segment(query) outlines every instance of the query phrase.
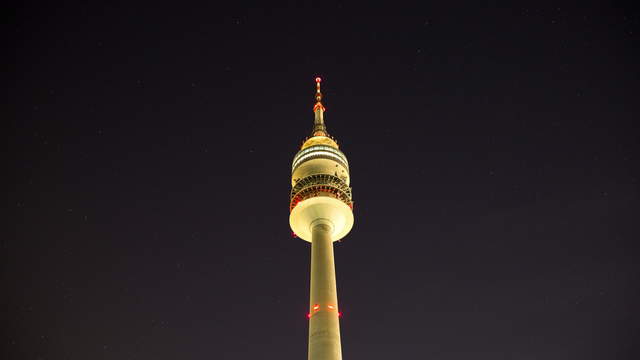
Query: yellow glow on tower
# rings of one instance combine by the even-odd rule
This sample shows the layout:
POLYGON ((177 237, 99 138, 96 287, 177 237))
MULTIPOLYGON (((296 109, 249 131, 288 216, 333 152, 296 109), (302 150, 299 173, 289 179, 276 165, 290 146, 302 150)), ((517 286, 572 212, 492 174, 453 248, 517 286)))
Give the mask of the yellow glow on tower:
POLYGON ((314 110, 314 124, 311 137, 305 140, 292 162, 292 188, 290 198, 290 227, 297 236, 311 243, 311 267, 309 324, 309 341, 308 360, 342 360, 341 352, 338 305, 333 250, 333 242, 346 236, 352 228, 354 220, 348 160, 334 139, 329 136, 324 121, 325 108, 322 102, 322 95, 320 87, 321 80, 318 76, 316 80, 316 89, 314 110))

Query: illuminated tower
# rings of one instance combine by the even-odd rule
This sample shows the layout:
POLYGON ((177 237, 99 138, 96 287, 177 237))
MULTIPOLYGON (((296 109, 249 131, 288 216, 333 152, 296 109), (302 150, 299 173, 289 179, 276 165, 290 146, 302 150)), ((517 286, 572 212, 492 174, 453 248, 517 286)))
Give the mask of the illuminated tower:
POLYGON ((337 143, 327 132, 323 117, 325 109, 321 102, 320 78, 316 78, 316 102, 313 109, 315 116, 312 136, 306 139, 293 159, 292 168, 292 188, 290 198, 290 225, 293 231, 298 237, 311 242, 311 265, 308 360, 338 360, 342 358, 340 341, 339 318, 333 249, 333 242, 342 238, 352 229, 354 219, 352 210, 353 206, 347 157, 340 151, 337 143))

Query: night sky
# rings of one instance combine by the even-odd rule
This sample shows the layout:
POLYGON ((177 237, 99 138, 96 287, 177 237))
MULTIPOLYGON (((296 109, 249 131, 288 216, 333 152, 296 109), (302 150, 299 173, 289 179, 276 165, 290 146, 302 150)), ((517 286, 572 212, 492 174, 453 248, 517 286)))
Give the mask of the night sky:
POLYGON ((152 1, 148 3, 16 3, 6 29, 5 118, 8 122, 8 235, 2 238, 2 359, 306 359, 310 245, 292 236, 288 223, 291 160, 312 128, 315 76, 322 76, 326 125, 349 159, 355 205, 355 227, 335 248, 344 360, 409 359, 638 359, 640 267, 638 261, 639 180, 640 11, 621 4, 582 2, 581 6, 538 2, 455 2, 373 5, 306 3, 243 5, 152 1))

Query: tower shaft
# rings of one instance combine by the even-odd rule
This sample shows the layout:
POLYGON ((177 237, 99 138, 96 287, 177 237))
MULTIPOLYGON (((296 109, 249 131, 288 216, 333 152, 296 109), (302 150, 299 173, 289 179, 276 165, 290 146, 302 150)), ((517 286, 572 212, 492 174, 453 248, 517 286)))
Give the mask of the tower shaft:
POLYGON ((339 318, 333 246, 333 241, 331 237, 331 225, 320 223, 312 226, 311 269, 310 294, 310 309, 308 360, 342 360, 340 337, 339 318))

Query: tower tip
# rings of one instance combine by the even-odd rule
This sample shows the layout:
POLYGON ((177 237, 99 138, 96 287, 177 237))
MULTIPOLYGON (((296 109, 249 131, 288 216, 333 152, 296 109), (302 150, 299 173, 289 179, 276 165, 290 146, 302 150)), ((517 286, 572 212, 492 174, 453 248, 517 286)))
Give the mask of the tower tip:
POLYGON ((315 77, 316 85, 316 91, 315 98, 316 102, 313 108, 315 115, 314 125, 313 136, 327 136, 326 128, 324 124, 323 113, 325 109, 322 103, 321 83, 322 79, 319 77, 315 77))
POLYGON ((315 113, 318 109, 320 109, 325 112, 325 109, 322 104, 321 101, 322 101, 321 84, 322 79, 320 77, 316 77, 315 79, 316 85, 316 92, 315 97, 316 103, 313 109, 315 113))

